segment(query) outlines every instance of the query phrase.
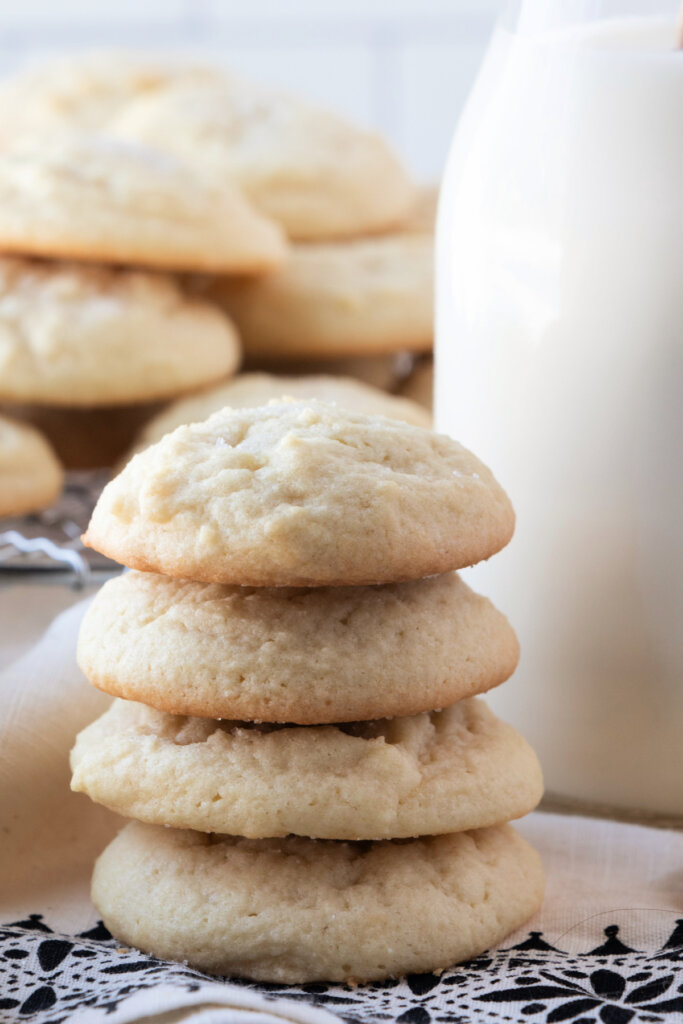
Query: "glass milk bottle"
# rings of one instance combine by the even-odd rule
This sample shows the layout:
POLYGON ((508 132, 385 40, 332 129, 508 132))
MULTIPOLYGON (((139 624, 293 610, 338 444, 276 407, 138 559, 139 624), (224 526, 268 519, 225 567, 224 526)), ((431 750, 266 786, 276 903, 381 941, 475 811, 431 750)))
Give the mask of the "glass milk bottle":
POLYGON ((517 507, 517 531, 509 549, 464 576, 508 614, 521 639, 522 657, 516 677, 489 698, 493 707, 528 735, 542 759, 548 792, 560 797, 658 816, 683 816, 683 205, 683 51, 676 49, 676 3, 653 0, 584 3, 538 0, 509 6, 497 30, 454 140, 442 191, 438 230, 436 413, 438 429, 459 439, 490 465, 517 507))

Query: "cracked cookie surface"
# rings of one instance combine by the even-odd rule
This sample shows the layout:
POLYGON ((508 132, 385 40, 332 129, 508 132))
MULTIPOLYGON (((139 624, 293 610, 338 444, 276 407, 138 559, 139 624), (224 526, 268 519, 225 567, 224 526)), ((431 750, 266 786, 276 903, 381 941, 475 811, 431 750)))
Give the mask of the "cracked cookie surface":
POLYGON ((242 410, 223 409, 202 423, 180 427, 134 458, 104 490, 93 513, 84 542, 130 567, 203 581, 259 586, 304 586, 374 584, 415 579, 471 565, 496 553, 511 539, 515 517, 508 498, 487 467, 461 445, 446 436, 379 416, 366 416, 320 402, 283 402, 242 410))
POLYGON ((72 755, 72 787, 120 814, 156 824, 258 838, 294 835, 333 839, 364 840, 400 838, 461 831, 500 823, 526 814, 540 801, 543 781, 536 756, 520 734, 497 718, 481 700, 469 699, 446 710, 404 718, 322 726, 278 726, 174 716, 128 701, 116 701, 107 712, 79 734, 72 755))
POLYGON ((229 320, 209 303, 189 297, 171 275, 59 261, 48 261, 0 256, 0 401, 88 407, 147 401, 173 396, 219 379, 236 370, 240 355, 239 337, 229 320))
POLYGON ((286 247, 279 227, 253 210, 235 185, 209 183, 171 156, 104 137, 62 137, 19 141, 0 151, 0 249, 6 253, 171 269, 234 273, 264 271, 277 265, 285 257, 286 247))

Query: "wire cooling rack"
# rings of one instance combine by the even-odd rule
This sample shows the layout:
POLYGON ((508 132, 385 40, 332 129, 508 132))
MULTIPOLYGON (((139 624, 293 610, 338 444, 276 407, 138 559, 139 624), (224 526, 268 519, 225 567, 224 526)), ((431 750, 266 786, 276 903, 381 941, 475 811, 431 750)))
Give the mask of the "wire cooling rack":
POLYGON ((96 501, 108 477, 107 471, 71 471, 67 476, 65 488, 59 501, 49 509, 39 513, 24 516, 0 518, 0 570, 20 573, 24 571, 37 572, 72 571, 77 584, 86 585, 94 571, 115 571, 118 565, 102 555, 83 546, 79 538, 86 528, 96 501))

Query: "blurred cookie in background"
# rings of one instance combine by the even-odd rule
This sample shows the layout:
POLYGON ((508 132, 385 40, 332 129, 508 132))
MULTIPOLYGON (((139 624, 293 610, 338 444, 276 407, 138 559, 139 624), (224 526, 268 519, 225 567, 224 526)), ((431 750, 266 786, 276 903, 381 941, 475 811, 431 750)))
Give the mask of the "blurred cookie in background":
POLYGON ((312 105, 296 97, 226 74, 221 81, 179 82, 132 101, 107 125, 111 134, 171 153, 218 181, 237 182, 250 202, 264 215, 279 223, 291 239, 312 240, 349 237, 392 229, 408 215, 416 200, 415 186, 398 158, 382 137, 350 123, 334 113, 312 105))
POLYGON ((394 392, 412 367, 413 359, 409 354, 404 353, 396 355, 364 356, 333 359, 270 360, 253 358, 246 358, 243 365, 245 371, 261 371, 277 375, 292 376, 318 376, 349 377, 386 392, 394 392))
POLYGON ((152 401, 184 393, 225 377, 236 370, 240 359, 240 345, 237 333, 226 315, 209 303, 187 295, 176 279, 168 275, 67 262, 54 262, 0 256, 0 402, 87 407, 152 401))
POLYGON ((224 384, 173 403, 149 421, 139 434, 131 455, 155 442, 178 426, 204 420, 222 407, 247 408, 262 405, 273 399, 288 397, 299 399, 311 398, 336 403, 350 411, 381 415, 418 426, 429 427, 432 419, 420 406, 406 399, 392 396, 358 380, 327 375, 291 376, 277 376, 264 373, 243 373, 224 384))
POLYGON ((247 81, 218 67, 169 56, 108 51, 68 57, 19 72, 0 87, 0 140, 6 143, 30 135, 106 132, 177 156, 203 177, 208 173, 219 183, 235 182, 258 210, 282 225, 291 237, 301 239, 344 237, 390 229, 408 213, 415 197, 414 185, 400 161, 381 137, 297 97, 247 81))
POLYGON ((0 252, 167 269, 221 273, 258 273, 275 267, 285 258, 286 246, 280 227, 255 211, 232 182, 210 183, 195 170, 187 167, 168 154, 99 136, 36 137, 15 143, 0 150, 0 252))
POLYGON ((416 361, 410 372, 401 383, 398 390, 399 394, 419 404, 431 412, 433 408, 434 376, 434 366, 432 357, 427 357, 416 361))
POLYGON ((419 186, 413 206, 402 223, 401 229, 405 231, 424 232, 434 234, 435 230, 439 195, 439 186, 435 184, 419 186))
POLYGON ((39 511, 50 506, 58 497, 63 487, 63 470, 54 452, 44 437, 36 429, 0 415, 0 516, 12 516, 39 511))
POLYGON ((34 405, 0 406, 0 415, 6 415, 38 429, 48 440, 66 470, 88 470, 105 469, 114 465, 129 449, 144 425, 164 408, 166 404, 157 402, 117 406, 104 406, 97 408, 74 408, 34 405))
POLYGON ((386 353, 431 351, 433 340, 433 292, 434 286, 433 237, 430 232, 417 230, 337 242, 308 243, 292 246, 287 260, 278 270, 257 279, 220 277, 209 285, 207 294, 237 322, 248 357, 285 360, 309 358, 318 359, 381 355, 386 353))
POLYGON ((47 132, 100 132, 105 122, 115 116, 127 103, 172 84, 220 80, 220 72, 205 64, 167 55, 104 50, 70 55, 25 68, 2 82, 0 86, 0 140, 5 143, 26 135, 47 132))
MULTIPOLYGON (((399 415, 399 404, 384 410, 379 394, 359 381, 396 392, 416 353, 431 350, 433 190, 418 190, 384 140, 300 99, 245 81, 215 66, 163 55, 93 52, 57 60, 12 76, 0 85, 0 378, 0 403, 45 432, 69 469, 113 466, 163 401, 198 390, 228 378, 239 365, 240 344, 226 308, 233 303, 248 332, 247 367, 287 374, 281 384, 260 373, 261 387, 248 404, 284 394, 340 399, 355 408, 399 415), (267 273, 262 292, 252 286, 255 273, 267 273), (332 385, 331 375, 357 378, 332 385), (287 247, 285 233, 302 243, 287 247)), ((403 403, 402 419, 429 424, 413 404, 403 403)))

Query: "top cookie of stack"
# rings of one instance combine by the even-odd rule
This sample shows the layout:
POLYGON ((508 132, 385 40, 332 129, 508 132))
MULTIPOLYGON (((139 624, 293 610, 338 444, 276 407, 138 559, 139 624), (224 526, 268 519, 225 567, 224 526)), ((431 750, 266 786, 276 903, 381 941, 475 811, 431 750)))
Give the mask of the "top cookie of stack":
POLYGON ((449 438, 382 417, 369 418, 320 403, 275 402, 256 409, 219 411, 203 423, 179 428, 139 455, 103 490, 84 541, 129 567, 204 581, 269 587, 375 584, 415 579, 472 565, 501 549, 511 537, 515 518, 509 500, 488 469, 475 456, 449 438))

